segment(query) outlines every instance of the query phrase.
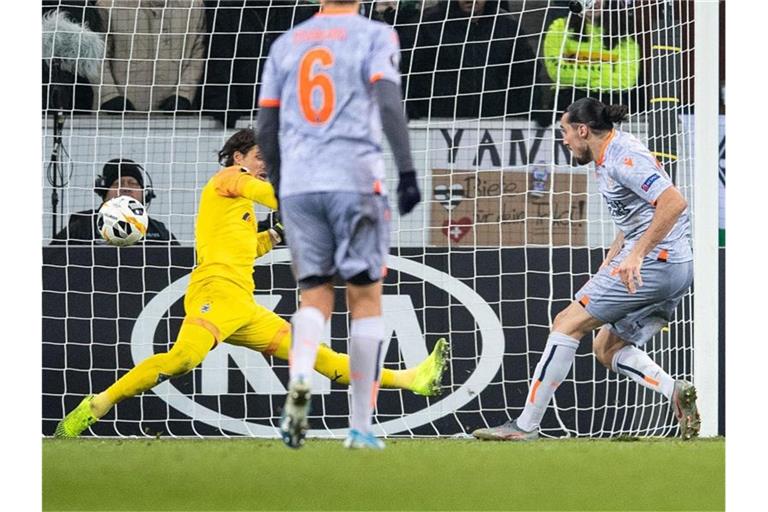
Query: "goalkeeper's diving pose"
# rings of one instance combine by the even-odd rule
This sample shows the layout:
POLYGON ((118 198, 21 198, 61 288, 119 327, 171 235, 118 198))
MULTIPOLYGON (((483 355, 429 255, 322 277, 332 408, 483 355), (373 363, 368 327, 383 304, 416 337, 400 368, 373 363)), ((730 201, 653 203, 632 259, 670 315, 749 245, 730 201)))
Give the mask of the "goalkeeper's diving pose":
POLYGON ((672 402, 683 440, 698 436, 700 425, 695 388, 688 382, 673 379, 640 348, 669 322, 682 297, 691 285, 693 272, 690 227, 686 201, 649 150, 631 134, 615 129, 613 124, 626 118, 627 108, 620 105, 606 105, 592 98, 583 98, 569 105, 560 122, 564 142, 579 165, 594 163, 599 189, 605 200, 618 232, 597 274, 578 291, 573 302, 555 317, 542 357, 535 370, 522 415, 500 426, 476 430, 472 435, 481 439, 504 440, 530 440, 538 438, 540 423, 552 396, 571 368, 580 340, 595 329, 601 328, 593 343, 593 351, 598 361, 611 370, 628 377, 643 386, 662 394, 672 402))
MULTIPOLYGON (((56 437, 76 437, 106 414, 114 405, 125 399, 145 392, 164 380, 185 374, 195 368, 218 343, 223 342, 242 346, 286 360, 292 343, 290 324, 273 312, 254 302, 253 261, 272 249, 272 244, 279 241, 281 228, 258 232, 253 207, 254 202, 275 210, 277 203, 272 185, 264 180, 265 174, 254 132, 247 128, 235 133, 218 154, 224 167, 214 175, 203 188, 195 227, 197 261, 184 299, 185 317, 176 340, 169 352, 156 354, 141 362, 104 391, 87 397, 57 425, 56 437)), ((381 374, 381 386, 385 388, 399 388, 428 396, 438 394, 447 355, 447 342, 440 338, 429 356, 416 367, 404 370, 384 369, 381 374)), ((317 371, 342 385, 350 382, 349 357, 321 344, 314 367, 317 371)))

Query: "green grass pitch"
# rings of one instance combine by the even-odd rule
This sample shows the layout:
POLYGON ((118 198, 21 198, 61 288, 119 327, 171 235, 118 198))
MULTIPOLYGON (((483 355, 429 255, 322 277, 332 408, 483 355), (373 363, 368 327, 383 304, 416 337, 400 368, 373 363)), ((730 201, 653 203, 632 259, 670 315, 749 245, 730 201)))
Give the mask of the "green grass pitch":
POLYGON ((725 510, 725 441, 721 438, 684 442, 670 439, 621 442, 606 440, 546 440, 524 444, 451 439, 389 440, 383 452, 345 450, 340 441, 309 439, 301 450, 290 450, 276 440, 220 439, 43 440, 43 510, 560 510, 725 510))

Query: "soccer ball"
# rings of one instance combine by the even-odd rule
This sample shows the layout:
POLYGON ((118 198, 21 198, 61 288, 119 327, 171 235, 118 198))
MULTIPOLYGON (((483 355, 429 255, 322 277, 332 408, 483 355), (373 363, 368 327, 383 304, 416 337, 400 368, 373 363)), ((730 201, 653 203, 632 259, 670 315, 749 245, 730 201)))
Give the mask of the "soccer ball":
POLYGON ((109 200, 100 207, 97 219, 97 228, 103 239, 109 244, 115 246, 130 246, 141 240, 146 233, 149 219, 145 207, 137 200, 128 196, 120 196, 109 200))
POLYGON ((595 4, 595 0, 573 0, 569 1, 569 10, 576 14, 580 14, 584 11, 593 8, 595 4))

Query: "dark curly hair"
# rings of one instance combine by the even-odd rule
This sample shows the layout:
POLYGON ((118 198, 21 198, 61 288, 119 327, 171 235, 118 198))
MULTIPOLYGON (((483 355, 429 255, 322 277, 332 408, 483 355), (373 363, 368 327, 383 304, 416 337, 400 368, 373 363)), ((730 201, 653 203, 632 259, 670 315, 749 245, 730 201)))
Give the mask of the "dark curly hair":
POLYGON ((625 120, 628 113, 628 107, 624 105, 607 105, 591 97, 585 97, 574 102, 566 108, 566 112, 569 116, 568 120, 571 124, 575 123, 585 124, 595 131, 604 131, 612 129, 614 124, 625 120))
POLYGON ((234 153, 239 151, 243 156, 255 146, 257 146, 256 136, 255 131, 249 128, 245 128, 237 131, 229 138, 223 147, 218 153, 219 163, 226 167, 234 165, 234 153))

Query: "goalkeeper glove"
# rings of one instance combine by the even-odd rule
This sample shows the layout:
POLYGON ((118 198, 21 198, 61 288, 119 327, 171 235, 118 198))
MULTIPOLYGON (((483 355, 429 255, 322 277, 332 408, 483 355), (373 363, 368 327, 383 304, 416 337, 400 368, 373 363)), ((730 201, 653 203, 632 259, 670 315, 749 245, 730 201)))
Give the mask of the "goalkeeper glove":
POLYGON ((284 226, 280 223, 278 223, 269 229, 270 236, 272 237, 273 245, 277 245, 281 243, 284 239, 284 226))
POLYGON ((397 188, 399 212, 401 216, 407 214, 412 211, 415 206, 420 202, 421 196, 416 179, 416 175, 415 171, 409 171, 400 173, 399 183, 397 188))
POLYGON ((277 245, 284 241, 284 227, 281 222, 279 211, 273 211, 265 221, 265 222, 269 222, 270 226, 268 230, 273 241, 273 245, 277 245))

